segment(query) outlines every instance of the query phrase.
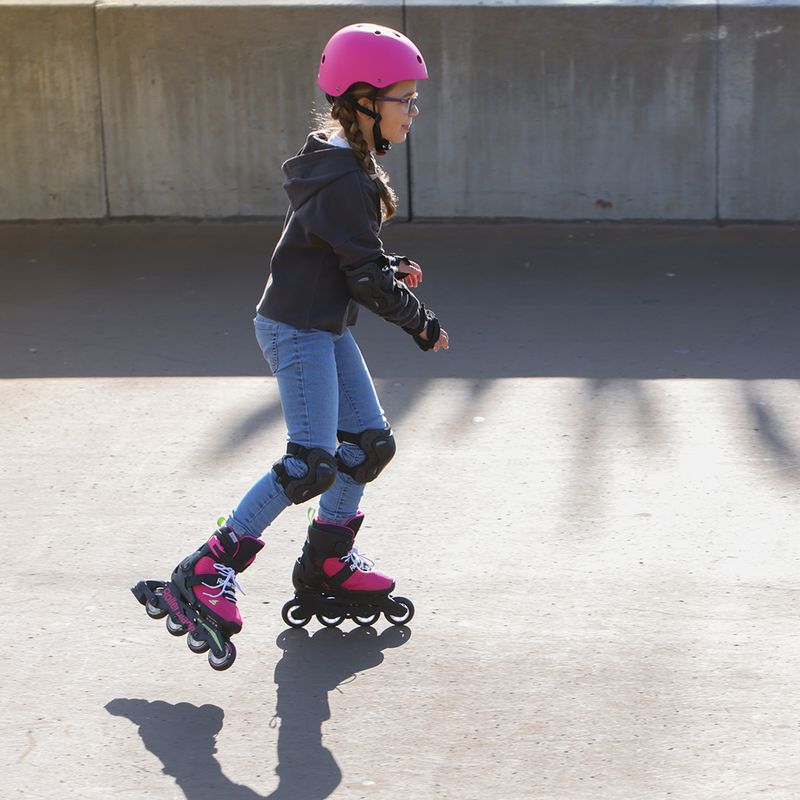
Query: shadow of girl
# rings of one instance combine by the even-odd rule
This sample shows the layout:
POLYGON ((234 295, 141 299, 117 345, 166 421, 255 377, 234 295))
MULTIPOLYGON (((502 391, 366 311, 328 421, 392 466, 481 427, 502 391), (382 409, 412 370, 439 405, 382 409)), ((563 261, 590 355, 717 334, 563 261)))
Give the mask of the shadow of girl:
POLYGON ((325 800, 341 782, 342 773, 333 755, 322 743, 322 723, 330 717, 328 693, 361 672, 379 665, 384 659, 383 650, 403 645, 410 637, 410 630, 403 626, 392 626, 380 633, 371 628, 358 628, 354 630, 322 629, 310 636, 306 630, 288 630, 278 637, 277 644, 284 654, 276 666, 277 704, 273 725, 280 719, 277 750, 279 786, 266 797, 226 777, 216 757, 216 738, 222 728, 225 713, 219 706, 119 698, 107 703, 106 710, 113 715, 125 717, 138 726, 144 746, 162 761, 164 773, 172 776, 188 800, 299 800, 325 800))
POLYGON ((329 693, 361 672, 378 666, 384 659, 383 650, 403 646, 410 638, 411 630, 404 626, 392 626, 380 633, 369 627, 345 631, 338 628, 323 628, 310 636, 305 629, 287 630, 278 637, 277 644, 284 652, 275 669, 277 696, 276 718, 280 719, 278 738, 278 764, 276 771, 280 781, 277 789, 269 796, 269 800, 322 800, 329 797, 341 780, 342 774, 332 754, 322 743, 322 723, 330 718, 329 693))
POLYGON ((196 706, 189 703, 170 704, 164 701, 120 698, 107 703, 106 708, 112 715, 125 717, 139 727, 139 733, 145 747, 162 761, 164 774, 171 775, 188 800, 210 800, 224 797, 228 800, 260 800, 261 796, 249 788, 232 782, 224 775, 216 758, 216 737, 222 727, 224 715, 223 709, 213 705, 196 706))

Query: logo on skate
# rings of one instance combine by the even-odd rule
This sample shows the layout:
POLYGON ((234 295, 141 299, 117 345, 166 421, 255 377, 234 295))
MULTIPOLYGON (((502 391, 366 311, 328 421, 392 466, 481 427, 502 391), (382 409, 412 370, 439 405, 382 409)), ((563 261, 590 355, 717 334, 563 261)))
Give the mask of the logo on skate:
POLYGON ((196 626, 182 611, 179 603, 172 593, 169 587, 163 589, 162 597, 167 605, 180 623, 186 625, 190 632, 194 632, 196 626))

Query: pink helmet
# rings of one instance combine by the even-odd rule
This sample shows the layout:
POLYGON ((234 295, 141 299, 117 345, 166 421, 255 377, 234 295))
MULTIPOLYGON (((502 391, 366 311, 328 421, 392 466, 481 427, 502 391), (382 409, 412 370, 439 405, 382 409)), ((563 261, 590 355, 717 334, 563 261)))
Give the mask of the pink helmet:
POLYGON ((333 97, 340 97, 353 83, 364 82, 378 88, 384 88, 399 81, 428 79, 428 74, 425 62, 419 50, 409 38, 391 28, 369 23, 359 23, 342 28, 330 38, 321 57, 318 76, 318 84, 325 93, 333 97))

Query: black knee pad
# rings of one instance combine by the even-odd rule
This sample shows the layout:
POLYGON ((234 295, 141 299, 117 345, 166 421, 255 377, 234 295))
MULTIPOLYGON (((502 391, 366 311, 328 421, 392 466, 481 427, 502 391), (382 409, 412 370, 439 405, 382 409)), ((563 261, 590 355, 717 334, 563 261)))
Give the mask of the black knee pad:
POLYGON ((304 461, 308 467, 306 475, 300 478, 293 478, 286 468, 282 459, 275 463, 272 468, 276 474, 279 482, 290 501, 295 504, 299 504, 321 494, 333 485, 336 477, 337 467, 336 459, 323 449, 319 448, 306 448, 291 442, 287 446, 287 455, 304 461))
POLYGON ((383 429, 369 429, 357 434, 337 430, 338 441, 356 445, 365 453, 366 457, 365 461, 354 467, 350 467, 343 463, 338 454, 336 461, 338 470, 350 476, 358 483, 367 483, 375 480, 383 469, 395 455, 396 449, 396 443, 390 428, 383 429))

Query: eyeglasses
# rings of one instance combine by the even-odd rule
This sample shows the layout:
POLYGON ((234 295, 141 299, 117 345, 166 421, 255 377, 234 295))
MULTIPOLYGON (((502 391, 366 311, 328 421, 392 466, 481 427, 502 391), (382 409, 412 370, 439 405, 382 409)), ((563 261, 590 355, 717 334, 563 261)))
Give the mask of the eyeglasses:
POLYGON ((418 103, 419 97, 417 96, 406 98, 400 98, 376 95, 374 99, 379 101, 401 103, 406 106, 405 113, 409 115, 418 109, 418 103))

